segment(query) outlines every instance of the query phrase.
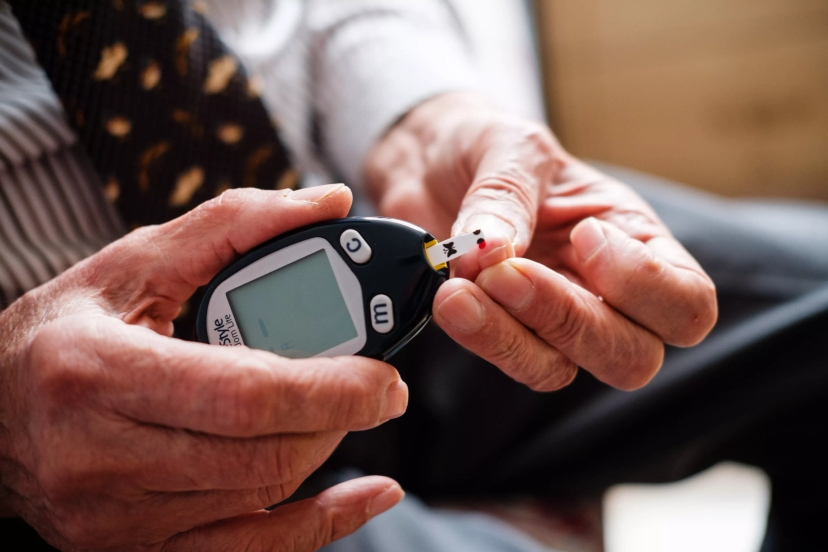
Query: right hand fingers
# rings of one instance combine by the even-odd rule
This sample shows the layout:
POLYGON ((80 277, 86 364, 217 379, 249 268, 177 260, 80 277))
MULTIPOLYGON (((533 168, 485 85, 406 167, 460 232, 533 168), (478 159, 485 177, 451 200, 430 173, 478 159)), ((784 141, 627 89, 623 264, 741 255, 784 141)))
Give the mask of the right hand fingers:
POLYGON ((293 552, 308 552, 317 550, 333 541, 352 533, 372 518, 388 510, 399 502, 404 494, 397 483, 385 477, 366 477, 343 483, 325 491, 316 497, 280 507, 271 511, 259 511, 191 530, 176 536, 158 545, 157 549, 164 552, 189 551, 229 551, 254 549, 293 552))
POLYGON ((646 240, 635 239, 611 223, 589 218, 580 222, 571 232, 572 244, 578 258, 578 271, 607 303, 634 321, 653 332, 667 343, 679 346, 694 346, 707 335, 715 323, 717 316, 716 292, 714 284, 697 262, 665 229, 658 234, 646 236, 646 240))
POLYGON ((662 364, 664 352, 663 343, 656 335, 622 315, 595 295, 551 269, 529 259, 511 259, 483 271, 476 283, 507 312, 550 346, 561 352, 575 363, 589 371, 598 379, 617 388, 631 390, 641 387, 653 377, 662 364))
POLYGON ((492 362, 514 378, 537 390, 549 391, 562 387, 575 378, 576 366, 584 367, 600 380, 623 389, 634 389, 643 385, 656 373, 663 359, 663 345, 656 336, 625 318, 595 296, 548 268, 527 259, 511 259, 483 271, 475 283, 450 281, 439 290, 435 299, 435 320, 453 339, 492 362), (477 310, 478 324, 461 324, 463 319, 477 310), (530 295, 521 294, 520 305, 515 305, 515 295, 523 290, 529 290, 530 295), (456 301, 459 296, 466 301, 456 301))
POLYGON ((434 303, 434 320, 454 340, 482 358, 493 364, 515 380, 537 391, 553 391, 568 385, 576 377, 578 366, 559 351, 543 341, 514 318, 473 283, 460 278, 448 280, 437 292, 434 303))
POLYGON ((32 345, 32 361, 35 392, 41 396, 47 395, 56 403, 77 400, 80 395, 134 421, 231 437, 241 437, 340 430, 347 431, 368 429, 403 414, 407 406, 408 390, 394 368, 382 362, 361 357, 321 358, 290 360, 268 353, 241 347, 218 347, 166 338, 144 328, 129 325, 103 317, 73 316, 63 318, 44 327, 32 345))

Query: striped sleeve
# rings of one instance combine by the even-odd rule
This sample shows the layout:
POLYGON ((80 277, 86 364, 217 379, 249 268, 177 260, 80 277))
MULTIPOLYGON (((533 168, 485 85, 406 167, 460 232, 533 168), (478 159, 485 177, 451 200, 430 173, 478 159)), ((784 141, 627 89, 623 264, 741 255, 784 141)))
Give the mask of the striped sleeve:
POLYGON ((124 233, 120 220, 106 199, 100 182, 68 123, 60 102, 39 66, 8 5, 0 0, 0 310, 27 291, 47 281, 124 233))

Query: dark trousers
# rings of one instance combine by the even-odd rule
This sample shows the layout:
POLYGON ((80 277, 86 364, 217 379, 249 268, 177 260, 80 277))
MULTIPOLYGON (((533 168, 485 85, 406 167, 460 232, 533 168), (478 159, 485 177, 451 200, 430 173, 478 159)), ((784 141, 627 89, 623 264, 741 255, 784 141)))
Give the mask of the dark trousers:
POLYGON ((407 415, 372 431, 349 435, 330 463, 331 467, 354 466, 367 473, 386 474, 397 478, 407 490, 427 499, 503 495, 528 493, 556 498, 595 496, 611 484, 623 482, 665 482, 685 477, 723 460, 736 460, 764 468, 772 478, 772 506, 766 550, 820 549, 823 506, 828 494, 828 462, 822 441, 828 438, 828 369, 824 349, 828 336, 828 207, 812 204, 730 201, 692 191, 640 174, 611 167, 602 168, 638 189, 716 281, 720 304, 720 322, 705 343, 690 349, 668 348, 663 369, 645 389, 630 393, 610 389, 582 371, 570 387, 551 394, 534 393, 454 344, 435 327, 430 327, 392 360, 410 387, 410 406, 407 415), (417 347, 423 342, 439 342, 442 347, 417 347))

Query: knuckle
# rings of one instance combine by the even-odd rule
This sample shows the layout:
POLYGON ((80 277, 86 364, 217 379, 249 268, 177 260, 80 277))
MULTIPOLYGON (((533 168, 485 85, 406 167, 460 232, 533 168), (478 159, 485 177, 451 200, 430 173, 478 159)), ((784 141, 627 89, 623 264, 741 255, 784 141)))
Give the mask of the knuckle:
POLYGON ((492 362, 499 367, 506 368, 513 374, 515 378, 525 383, 532 377, 531 362, 525 336, 520 331, 510 331, 503 334, 490 355, 492 362))
POLYGON ((531 123, 525 127, 524 141, 535 150, 538 155, 547 158, 552 158, 555 153, 556 142, 549 128, 545 125, 537 123, 531 123))
POLYGON ((538 334, 542 339, 556 347, 571 348, 580 340, 584 330, 584 318, 581 310, 583 306, 581 302, 572 291, 567 291, 561 294, 556 304, 549 308, 544 310, 538 325, 538 334))
POLYGON ((122 238, 111 243, 92 256, 84 266, 96 277, 103 280, 108 276, 107 272, 112 270, 112 266, 124 263, 124 259, 134 260, 137 252, 144 252, 151 248, 147 245, 155 242, 159 227, 155 225, 147 225, 133 230, 122 238))
POLYGON ((542 367, 538 366, 534 370, 528 371, 528 376, 523 379, 523 383, 532 390, 539 392, 546 391, 545 384, 547 381, 554 377, 547 372, 546 367, 542 367))
POLYGON ((329 508, 319 499, 315 499, 315 507, 317 511, 318 523, 318 529, 314 536, 314 550, 338 539, 348 534, 347 524, 333 511, 329 508))
POLYGON ((349 379, 346 385, 341 386, 339 392, 329 396, 331 406, 327 425, 333 428, 338 428, 343 425, 349 428, 354 427, 360 427, 374 420, 368 420, 366 414, 370 409, 372 401, 368 400, 367 384, 364 382, 364 378, 357 377, 349 379))
POLYGON ((540 378, 528 386, 536 392, 550 392, 559 390, 571 384, 577 375, 578 367, 572 362, 568 360, 564 362, 555 362, 551 368, 546 367, 540 378))
POLYGON ((218 196, 200 204, 182 217, 168 223, 177 232, 187 232, 194 228, 201 228, 205 223, 218 226, 227 225, 234 221, 247 203, 253 200, 254 190, 242 188, 238 189, 234 188, 225 191, 218 196))
POLYGON ((280 483, 286 483, 297 479, 306 468, 308 463, 304 457, 303 451, 299 447, 297 443, 288 438, 279 438, 279 444, 274 456, 275 462, 272 472, 262 474, 263 477, 271 477, 274 475, 280 483))
POLYGON ((134 248, 135 245, 143 245, 150 244, 156 241, 160 227, 157 225, 147 225, 133 230, 128 234, 126 239, 120 242, 116 242, 115 251, 112 253, 121 253, 117 250, 126 250, 134 248))
POLYGON ((387 386, 384 381, 373 374, 363 374, 353 379, 348 394, 348 407, 346 411, 353 419, 363 424, 372 424, 380 421, 382 407, 387 386))
POLYGON ((87 285, 100 290, 103 298, 116 308, 121 308, 136 298, 145 296, 147 291, 159 277, 154 268, 157 259, 158 245, 164 233, 160 226, 145 226, 134 230, 124 237, 112 243, 85 261, 76 266, 81 276, 87 285), (142 266, 142 270, 135 272, 135 266, 142 266))
POLYGON ((492 127, 481 137, 486 145, 483 149, 503 147, 516 153, 505 160, 500 160, 496 168, 492 172, 479 175, 473 190, 484 199, 506 201, 524 209, 533 209, 539 200, 541 191, 546 183, 551 178, 556 166, 556 143, 550 130, 544 125, 520 120, 503 123, 492 127))
POLYGON ((90 389, 94 387, 98 374, 93 362, 88 358, 80 356, 80 352, 89 348, 87 344, 91 337, 83 323, 79 317, 67 317, 45 325, 34 338, 31 345, 30 368, 29 375, 33 389, 44 405, 61 406, 83 402, 90 389))
MULTIPOLYGON (((346 522, 339 516, 328 513, 327 517, 329 522, 326 524, 325 539, 324 544, 326 544, 338 540, 351 533, 350 524, 346 522)), ((363 511, 361 523, 367 522, 367 513, 363 511)))
POLYGON ((317 496, 309 499, 304 503, 308 506, 306 515, 308 520, 312 522, 305 530, 284 532, 274 536, 274 540, 269 543, 265 543, 254 549, 258 552, 268 551, 281 552, 310 552, 318 550, 336 539, 337 525, 336 514, 325 505, 324 501, 317 496))
POLYGON ((260 535, 252 545, 245 548, 245 552, 297 552, 314 551, 317 549, 303 543, 308 538, 304 535, 296 535, 285 532, 273 536, 272 540, 260 535))
POLYGON ((109 264, 119 262, 120 259, 133 257, 135 251, 144 251, 149 248, 146 246, 155 242, 160 228, 158 225, 147 225, 135 229, 131 231, 124 237, 108 245, 94 256, 109 264))
POLYGON ((663 280, 667 277, 667 267, 663 260, 648 252, 643 254, 636 264, 635 269, 631 272, 627 278, 626 285, 630 287, 634 286, 639 282, 653 282, 657 283, 663 280))
POLYGON ((38 459, 34 474, 39 486, 52 505, 57 507, 66 506, 73 507, 79 493, 96 492, 106 488, 114 477, 122 478, 124 469, 119 461, 108 458, 99 451, 86 446, 79 446, 77 439, 70 437, 57 437, 53 435, 44 442, 36 444, 38 459))
POLYGON ((333 386, 330 380, 326 381, 322 378, 314 378, 316 389, 312 396, 317 397, 322 401, 327 401, 330 405, 326 427, 330 429, 345 429, 354 430, 371 428, 380 421, 385 392, 390 382, 381 371, 362 365, 360 369, 354 369, 353 361, 344 358, 332 360, 334 364, 332 373, 338 374, 338 379, 333 386))
POLYGON ((55 531, 69 545, 68 549, 79 550, 94 550, 110 547, 122 538, 112 526, 109 512, 112 508, 108 505, 91 507, 76 500, 59 506, 53 505, 49 514, 50 520, 55 531))
POLYGON ((159 239, 160 226, 154 225, 147 225, 134 230, 122 238, 110 244, 78 266, 88 282, 98 287, 105 283, 105 296, 113 300, 124 297, 134 288, 136 283, 142 283, 144 278, 142 273, 129 272, 133 278, 123 278, 124 272, 133 271, 135 266, 146 266, 151 260, 159 239))
POLYGON ((544 124, 533 122, 528 123, 522 120, 513 125, 513 130, 511 134, 521 154, 522 165, 530 170, 535 174, 544 178, 550 177, 557 164, 557 143, 550 129, 544 124))
POLYGON ((538 191, 532 186, 526 186, 527 177, 523 169, 514 164, 510 164, 502 167, 496 172, 485 175, 477 182, 474 194, 477 199, 502 203, 516 207, 522 210, 533 210, 537 199, 538 191))
POLYGON ((201 204, 193 210, 193 215, 199 218, 203 217, 225 219, 236 214, 250 198, 251 192, 249 189, 243 189, 233 188, 225 191, 218 196, 201 204))
POLYGON ((290 490, 285 483, 281 483, 273 485, 266 486, 258 488, 257 497, 258 503, 264 507, 275 505, 284 500, 292 494, 291 488, 290 490))
POLYGON ((224 386, 225 390, 221 395, 215 410, 218 423, 227 427, 241 436, 252 436, 258 434, 266 425, 271 415, 271 410, 275 400, 272 374, 263 366, 253 366, 247 364, 242 368, 228 371, 230 375, 224 386))
POLYGON ((276 542, 272 543, 266 543, 261 535, 257 534, 254 534, 245 542, 243 548, 239 547, 242 552, 256 552, 277 551, 281 552, 290 550, 287 540, 283 540, 276 536, 276 542), (276 545, 277 541, 282 545, 276 545))

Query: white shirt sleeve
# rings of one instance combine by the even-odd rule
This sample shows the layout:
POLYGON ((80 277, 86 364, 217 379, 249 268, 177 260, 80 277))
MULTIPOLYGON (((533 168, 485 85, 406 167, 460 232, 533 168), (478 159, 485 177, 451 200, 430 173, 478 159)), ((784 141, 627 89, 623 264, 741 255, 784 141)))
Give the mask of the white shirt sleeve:
POLYGON ((244 60, 249 71, 262 80, 262 98, 272 113, 300 171, 324 179, 341 177, 358 191, 362 184, 362 168, 367 153, 381 135, 406 112, 426 99, 447 91, 476 89, 477 83, 470 47, 460 22, 448 0, 208 0, 207 13, 227 43, 244 60))

